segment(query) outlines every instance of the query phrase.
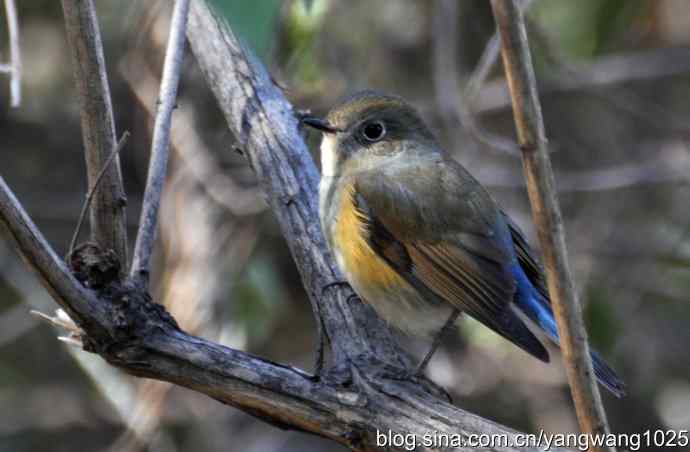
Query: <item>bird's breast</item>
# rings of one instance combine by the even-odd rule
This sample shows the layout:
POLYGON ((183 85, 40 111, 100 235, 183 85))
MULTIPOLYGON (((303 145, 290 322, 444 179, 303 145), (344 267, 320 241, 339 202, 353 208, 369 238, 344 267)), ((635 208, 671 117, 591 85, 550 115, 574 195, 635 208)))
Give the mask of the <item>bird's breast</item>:
POLYGON ((377 311, 378 315, 397 328, 409 334, 428 337, 440 328, 450 312, 450 306, 441 307, 424 299, 415 289, 372 249, 368 241, 366 225, 353 202, 353 185, 347 184, 338 190, 340 196, 336 197, 336 205, 331 205, 332 217, 325 227, 329 227, 329 242, 339 267, 357 294, 377 311))
POLYGON ((399 286, 406 283, 398 273, 373 250, 368 241, 366 224, 358 213, 353 201, 353 187, 351 184, 342 188, 343 192, 337 211, 336 219, 333 232, 333 244, 339 266, 359 289, 367 292, 399 286))

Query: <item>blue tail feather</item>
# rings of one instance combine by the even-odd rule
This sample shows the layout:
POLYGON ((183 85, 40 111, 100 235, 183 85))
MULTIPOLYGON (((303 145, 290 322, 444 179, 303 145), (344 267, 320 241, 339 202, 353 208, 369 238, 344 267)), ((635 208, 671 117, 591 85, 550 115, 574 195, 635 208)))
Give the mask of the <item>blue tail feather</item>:
MULTIPOLYGON (((516 265, 514 272, 517 284, 517 290, 515 301, 518 308, 530 319, 537 324, 550 340, 559 346, 559 340, 556 322, 549 301, 545 299, 533 286, 519 265, 516 265)), ((592 350, 590 353, 595 374, 599 382, 605 387, 615 396, 619 398, 625 395, 625 385, 615 372, 600 356, 596 351, 592 350)))

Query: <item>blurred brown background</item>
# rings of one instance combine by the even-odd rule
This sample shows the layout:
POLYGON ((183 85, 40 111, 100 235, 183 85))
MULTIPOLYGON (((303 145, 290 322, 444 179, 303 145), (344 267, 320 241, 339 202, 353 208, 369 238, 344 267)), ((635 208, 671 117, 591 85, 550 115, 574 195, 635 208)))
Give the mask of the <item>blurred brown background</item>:
MULTIPOLYGON (((629 396, 619 401, 603 394, 613 432, 690 428, 690 101, 690 1, 672 0, 534 0, 529 7, 529 32, 566 226, 569 251, 593 343, 628 382, 629 396)), ((490 66, 486 82, 477 85, 475 69, 494 30, 489 2, 482 0, 445 1, 213 0, 239 33, 265 62, 295 105, 322 114, 339 96, 366 86, 400 94, 413 101, 457 158, 486 185, 535 243, 519 156, 514 150, 512 118, 500 64, 490 66)), ((188 53, 173 128, 174 151, 164 199, 155 268, 155 294, 187 329, 227 345, 310 370, 315 346, 315 329, 310 307, 287 248, 244 159, 240 156, 193 58, 188 53)), ((55 330, 28 315, 29 308, 50 312, 57 307, 21 262, 3 234, 0 249, 0 451, 271 451, 342 450, 338 445, 304 434, 282 431, 196 393, 123 375, 94 356, 58 343, 55 330)), ((21 107, 9 108, 9 78, 0 74, 0 172, 59 253, 65 252, 84 197, 86 184, 77 101, 59 1, 18 2, 23 66, 21 107)), ((571 432, 577 429, 561 364, 543 365, 478 325, 470 322, 431 361, 430 376, 453 393, 456 405, 524 431, 571 432)), ((121 156, 131 227, 136 225, 149 151, 152 121, 170 12, 170 1, 97 2, 118 131, 133 134, 121 156)), ((5 18, 0 15, 0 63, 8 60, 5 18)), ((412 353, 421 354, 424 345, 401 338, 412 353)))

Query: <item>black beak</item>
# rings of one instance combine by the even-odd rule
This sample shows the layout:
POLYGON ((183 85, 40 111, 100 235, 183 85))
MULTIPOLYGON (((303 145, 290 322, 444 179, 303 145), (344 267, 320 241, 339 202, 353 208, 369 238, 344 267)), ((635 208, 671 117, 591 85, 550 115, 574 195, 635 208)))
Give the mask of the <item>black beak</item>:
POLYGON ((301 122, 309 126, 325 133, 336 133, 341 130, 329 124, 329 122, 324 119, 319 118, 311 116, 306 116, 301 118, 301 122))

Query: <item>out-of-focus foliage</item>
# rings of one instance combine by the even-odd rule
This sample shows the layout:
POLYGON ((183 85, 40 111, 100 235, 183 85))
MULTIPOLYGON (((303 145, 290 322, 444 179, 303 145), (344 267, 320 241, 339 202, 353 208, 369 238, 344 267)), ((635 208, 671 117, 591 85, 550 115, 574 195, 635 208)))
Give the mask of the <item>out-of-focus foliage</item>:
POLYGON ((649 19, 648 15, 652 8, 649 1, 641 0, 583 0, 574 2, 567 0, 554 0, 545 2, 537 2, 534 8, 533 14, 546 29, 552 32, 557 45, 565 52, 572 56, 582 58, 590 58, 594 56, 621 46, 622 42, 631 37, 631 27, 642 27, 649 19))
MULTIPOLYGON (((538 81, 567 230, 568 247, 593 345, 615 366, 629 385, 629 397, 619 401, 603 394, 614 432, 690 428, 690 175, 690 3, 673 0, 534 0, 528 15, 538 81), (604 83, 615 74, 616 83, 604 83)), ((239 155, 191 54, 187 56, 174 128, 171 174, 165 196, 154 274, 154 297, 164 302, 185 327, 215 341, 310 370, 316 341, 312 311, 278 226, 266 209, 245 158, 239 155)), ((463 0, 456 3, 457 30, 438 29, 439 2, 408 0, 211 0, 265 64, 296 106, 322 114, 342 95, 367 86, 398 93, 413 101, 453 155, 480 179, 535 243, 519 158, 501 152, 439 107, 438 79, 433 58, 436 43, 456 39, 457 84, 461 94, 494 30, 489 1, 463 0)), ((197 394, 123 376, 95 357, 56 342, 55 331, 26 315, 29 308, 51 311, 56 306, 0 236, 0 452, 37 450, 268 451, 342 450, 331 443, 299 433, 280 430, 197 394)), ((0 73, 0 171, 59 253, 64 253, 83 200, 85 181, 78 108, 59 2, 45 1, 18 2, 24 62, 24 99, 20 109, 8 109, 8 80, 0 73)), ((450 338, 431 363, 430 377, 453 392, 457 405, 522 430, 573 431, 577 429, 560 361, 556 353, 550 365, 537 362, 476 322, 465 320, 460 334, 450 338)), ((171 2, 97 2, 119 134, 126 129, 133 135, 121 155, 132 234, 136 225, 150 142, 150 111, 154 111, 171 2)), ((510 105, 501 94, 502 72, 498 63, 470 109, 480 130, 490 137, 514 138, 510 105)), ((4 17, 0 15, 0 63, 7 56, 4 17)), ((400 337, 411 353, 422 354, 427 345, 400 337)), ((317 136, 308 136, 316 151, 317 136)))
POLYGON ((278 0, 247 1, 243 0, 210 0, 216 7, 228 20, 236 33, 244 39, 254 50, 259 56, 266 56, 272 46, 282 2, 278 0))

